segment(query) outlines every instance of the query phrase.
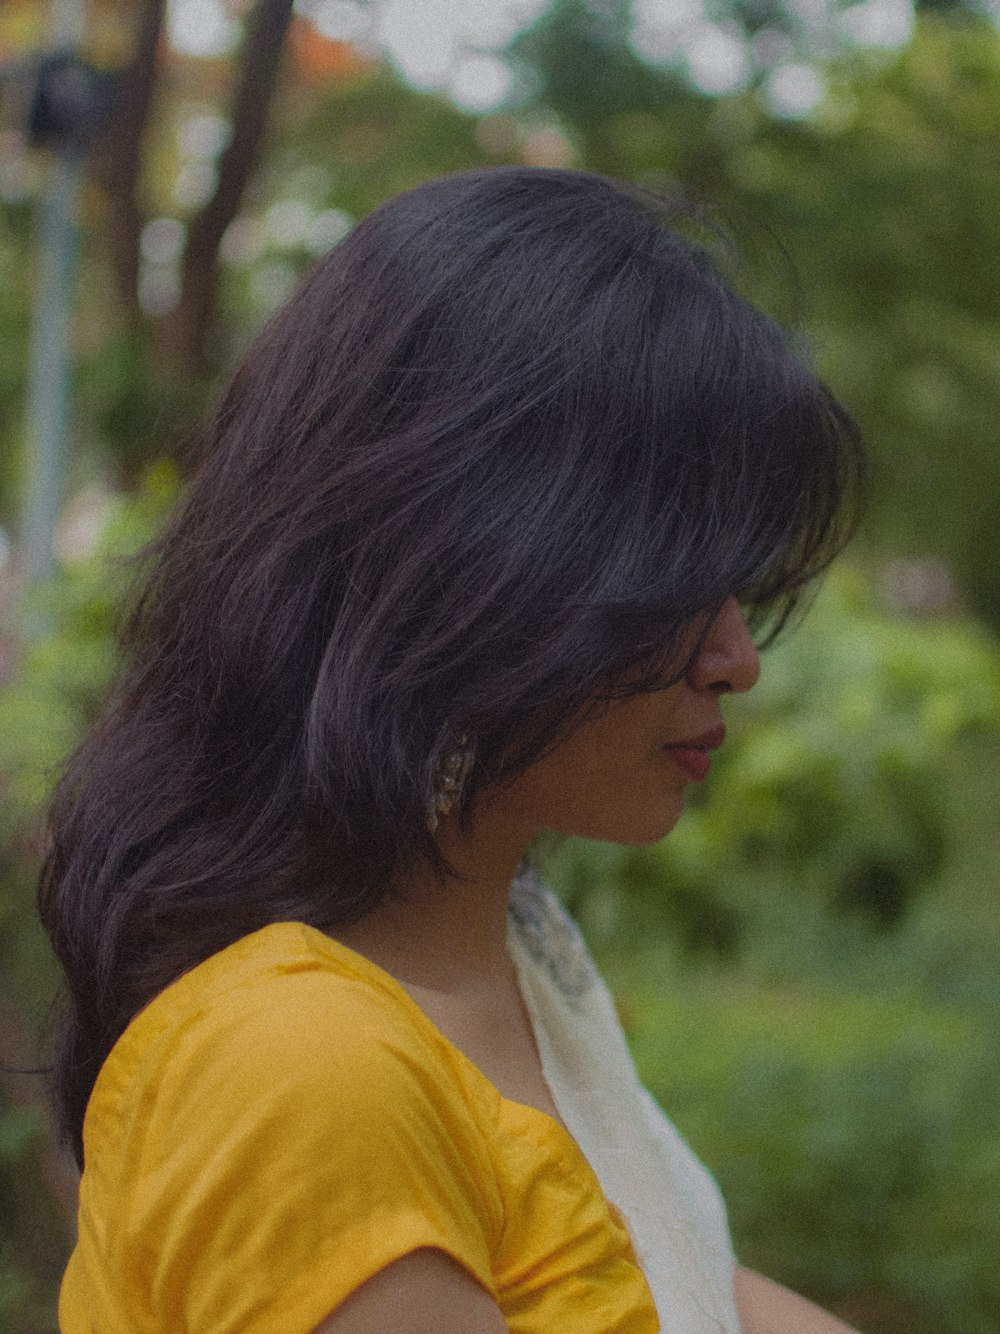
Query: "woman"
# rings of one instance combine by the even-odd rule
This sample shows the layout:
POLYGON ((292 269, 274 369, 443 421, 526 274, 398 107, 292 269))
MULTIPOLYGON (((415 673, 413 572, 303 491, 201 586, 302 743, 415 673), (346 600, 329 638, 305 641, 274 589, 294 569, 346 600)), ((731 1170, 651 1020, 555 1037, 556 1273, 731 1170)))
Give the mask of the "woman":
POLYGON ((65 1334, 115 1330, 449 1334, 611 1334, 824 1331, 845 1327, 787 1292, 735 1267, 715 1186, 638 1084, 608 997, 571 922, 526 867, 525 854, 542 830, 639 845, 665 837, 723 735, 720 697, 752 688, 760 668, 749 626, 774 631, 841 544, 859 466, 854 427, 780 331, 728 290, 706 252, 673 229, 690 222, 678 206, 589 173, 512 167, 458 174, 419 186, 370 215, 327 258, 257 340, 224 395, 182 506, 157 544, 125 636, 122 678, 104 716, 72 761, 57 793, 40 904, 67 977, 71 1012, 57 1074, 63 1122, 83 1168, 79 1239, 62 1290, 65 1334))

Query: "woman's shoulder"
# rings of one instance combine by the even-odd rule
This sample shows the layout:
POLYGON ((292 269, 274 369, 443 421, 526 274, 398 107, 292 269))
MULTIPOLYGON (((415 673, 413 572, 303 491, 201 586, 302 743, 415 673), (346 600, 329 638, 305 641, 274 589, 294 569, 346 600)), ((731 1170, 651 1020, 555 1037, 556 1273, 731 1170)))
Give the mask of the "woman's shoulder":
POLYGON ((241 1101, 257 1105, 280 1090, 283 1101, 361 1115, 382 1101, 420 1098, 438 1106, 450 1102, 458 1115, 464 1094, 444 1047, 400 985, 370 961, 314 928, 299 922, 278 922, 240 939, 189 970, 159 994, 135 1017, 111 1051, 95 1085, 84 1126, 85 1142, 117 1136, 141 1106, 143 1124, 162 1123, 201 1106, 207 1119, 223 1121, 241 1101))
POLYGON ((131 1022, 114 1050, 132 1045, 147 1047, 164 1038, 175 1041, 190 1027, 206 1033, 213 1027, 246 1026, 267 1018, 269 1027, 285 1026, 286 1035, 298 1028, 308 1035, 319 1008, 324 1028, 341 1018, 376 1026, 388 1015, 397 1026, 406 1009, 395 981, 371 962, 318 929, 297 921, 277 921, 237 940, 185 972, 151 1000, 131 1022))
POLYGON ((449 1251, 485 1284, 503 1213, 487 1122, 404 990, 368 960, 306 925, 279 922, 236 942, 179 978, 139 1014, 113 1049, 95 1086, 84 1125, 85 1164, 80 1193, 80 1241, 63 1294, 67 1313, 88 1309, 98 1300, 111 1302, 104 1323, 66 1323, 66 1329, 124 1328, 123 1311, 185 1310, 192 1328, 247 1329, 312 1328, 362 1280, 409 1249, 432 1245, 449 1251))

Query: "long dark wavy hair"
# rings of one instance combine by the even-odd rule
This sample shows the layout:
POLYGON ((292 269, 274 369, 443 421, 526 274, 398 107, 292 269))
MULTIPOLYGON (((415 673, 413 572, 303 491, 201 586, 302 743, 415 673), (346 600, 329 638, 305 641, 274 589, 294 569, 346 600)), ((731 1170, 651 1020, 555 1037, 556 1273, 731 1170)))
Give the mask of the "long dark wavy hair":
POLYGON ((41 914, 67 976, 69 1011, 55 1076, 63 1128, 82 1163, 82 1115, 102 1061, 135 1012, 181 973, 243 935, 277 920, 299 920, 330 930, 364 914, 388 893, 407 859, 424 855, 446 876, 425 816, 441 751, 461 729, 478 740, 463 816, 487 786, 516 776, 557 740, 596 696, 661 687, 685 668, 677 656, 697 622, 735 593, 764 641, 784 622, 804 587, 830 562, 850 528, 861 467, 857 432, 792 339, 732 291, 706 245, 683 238, 691 216, 683 204, 587 172, 499 166, 428 181, 367 216, 318 266, 254 342, 206 429, 199 464, 167 529, 145 553, 141 586, 123 623, 120 674, 102 717, 71 759, 54 796, 40 891, 41 914))

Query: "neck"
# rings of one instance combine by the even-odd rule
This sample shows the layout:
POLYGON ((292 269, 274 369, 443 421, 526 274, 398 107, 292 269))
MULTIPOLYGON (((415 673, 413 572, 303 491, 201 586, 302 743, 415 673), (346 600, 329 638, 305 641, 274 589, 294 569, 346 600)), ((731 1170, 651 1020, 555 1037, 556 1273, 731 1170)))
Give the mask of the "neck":
POLYGON ((457 994, 508 981, 512 970, 507 948, 507 914, 510 883, 536 831, 512 824, 499 805, 485 805, 476 809, 471 830, 463 835, 454 816, 443 818, 436 835, 443 855, 461 876, 442 885, 428 865, 413 865, 400 876, 392 894, 362 920, 336 933, 343 943, 357 950, 406 985, 457 994))

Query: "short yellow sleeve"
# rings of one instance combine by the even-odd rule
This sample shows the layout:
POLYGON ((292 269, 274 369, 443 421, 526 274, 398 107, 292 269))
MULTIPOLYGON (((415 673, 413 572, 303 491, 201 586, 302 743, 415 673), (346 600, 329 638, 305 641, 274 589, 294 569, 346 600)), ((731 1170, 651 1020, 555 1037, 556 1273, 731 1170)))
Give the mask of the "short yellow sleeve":
POLYGON ((87 1132, 97 1160, 91 1173, 90 1148, 81 1196, 81 1239, 65 1280, 60 1310, 64 1331, 121 1328, 206 1334, 307 1334, 359 1285, 397 1257, 422 1246, 440 1247, 492 1292, 491 1256, 503 1220, 486 1144, 453 1073, 395 1001, 359 980, 305 968, 234 989, 185 1016, 182 1026, 160 1034, 115 1098, 95 1107, 87 1132), (89 1283, 87 1305, 121 1302, 127 1325, 87 1323, 73 1315, 99 1251, 104 1297, 89 1283), (121 1145, 114 1164, 99 1161, 104 1141, 121 1145), (117 1126, 101 1126, 113 1105, 117 1126))

